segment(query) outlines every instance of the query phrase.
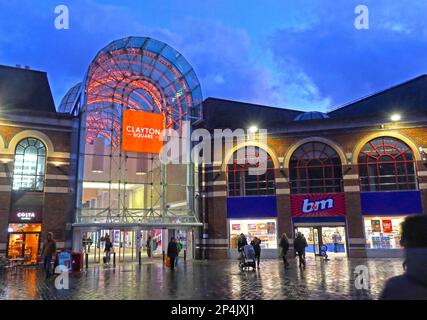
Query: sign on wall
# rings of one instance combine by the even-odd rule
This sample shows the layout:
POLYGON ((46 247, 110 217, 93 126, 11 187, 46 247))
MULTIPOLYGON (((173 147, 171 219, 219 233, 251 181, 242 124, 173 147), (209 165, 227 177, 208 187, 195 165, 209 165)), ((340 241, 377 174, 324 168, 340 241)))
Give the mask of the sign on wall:
POLYGON ((159 154, 161 149, 163 146, 163 141, 160 140, 161 134, 164 128, 164 119, 163 115, 154 113, 129 110, 125 110, 123 113, 122 134, 122 151, 132 152, 149 153, 159 154))
POLYGON ((390 220, 382 220, 383 230, 384 233, 392 233, 393 231, 392 225, 392 221, 390 220))
POLYGON ((10 212, 9 218, 9 222, 12 223, 29 223, 40 222, 42 221, 41 212, 36 210, 28 210, 25 209, 21 210, 14 210, 10 212))
POLYGON ((338 216, 346 216, 345 198, 343 193, 332 193, 330 194, 313 194, 291 195, 291 213, 292 217, 315 217, 338 216))

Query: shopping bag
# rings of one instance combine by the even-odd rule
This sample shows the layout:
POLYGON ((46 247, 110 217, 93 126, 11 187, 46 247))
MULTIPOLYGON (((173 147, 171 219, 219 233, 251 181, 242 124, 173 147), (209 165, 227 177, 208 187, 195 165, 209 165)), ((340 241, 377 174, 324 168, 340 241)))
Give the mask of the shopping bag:
POLYGON ((168 256, 167 255, 165 262, 165 266, 168 268, 172 267, 171 266, 171 258, 168 256))

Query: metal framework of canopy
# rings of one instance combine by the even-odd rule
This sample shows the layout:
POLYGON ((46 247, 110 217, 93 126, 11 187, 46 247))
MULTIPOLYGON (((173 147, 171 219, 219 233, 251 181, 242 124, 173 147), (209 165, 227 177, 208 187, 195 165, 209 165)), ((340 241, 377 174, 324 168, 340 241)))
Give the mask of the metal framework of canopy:
POLYGON ((168 201, 169 166, 161 163, 157 155, 149 154, 136 154, 122 151, 121 143, 122 125, 122 115, 124 110, 136 110, 164 114, 166 127, 182 133, 183 121, 193 123, 202 119, 202 95, 199 81, 191 66, 181 54, 165 43, 147 37, 128 37, 110 43, 96 55, 89 67, 81 88, 77 86, 71 89, 67 95, 62 108, 67 112, 73 113, 77 111, 80 116, 80 138, 77 211, 75 226, 104 224, 119 225, 135 224, 141 226, 165 226, 187 224, 200 225, 194 211, 193 199, 194 195, 194 167, 190 164, 186 165, 182 181, 176 183, 173 192, 186 192, 185 201, 168 201), (144 189, 144 195, 150 194, 150 204, 139 207, 129 205, 129 200, 137 188, 144 189), (142 177, 131 168, 141 162, 147 170, 142 177), (87 167, 98 161, 100 169, 89 171, 87 167), (93 194, 94 201, 84 201, 85 194, 93 194), (78 98, 76 92, 82 95, 78 98), (182 191, 176 191, 181 186, 182 191))

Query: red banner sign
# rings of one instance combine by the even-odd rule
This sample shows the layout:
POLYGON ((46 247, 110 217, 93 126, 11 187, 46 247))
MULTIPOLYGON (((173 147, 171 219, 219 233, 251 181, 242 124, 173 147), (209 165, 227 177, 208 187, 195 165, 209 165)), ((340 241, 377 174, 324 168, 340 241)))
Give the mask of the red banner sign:
POLYGON ((291 195, 291 213, 292 217, 314 217, 337 216, 346 216, 345 198, 343 193, 332 193, 330 194, 311 194, 291 195))

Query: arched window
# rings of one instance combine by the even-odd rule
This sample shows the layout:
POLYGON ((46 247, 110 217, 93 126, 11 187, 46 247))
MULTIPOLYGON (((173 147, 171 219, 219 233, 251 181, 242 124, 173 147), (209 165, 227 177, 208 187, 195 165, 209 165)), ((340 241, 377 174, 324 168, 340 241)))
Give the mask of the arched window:
POLYGON ((399 139, 392 137, 380 137, 370 141, 364 145, 358 156, 358 163, 361 191, 379 191, 402 190, 412 190, 417 188, 416 179, 416 173, 414 157, 413 153, 410 147, 399 139))
POLYGON ((40 140, 33 138, 27 138, 20 141, 17 146, 15 152, 13 178, 13 190, 43 191, 46 160, 46 147, 40 140))
POLYGON ((259 147, 243 147, 235 152, 233 155, 232 162, 228 164, 227 168, 228 190, 228 196, 245 196, 268 195, 275 195, 275 183, 274 164, 272 159, 268 153, 259 147))
POLYGON ((310 142, 302 145, 294 152, 291 158, 289 167, 290 171, 291 194, 312 193, 319 193, 342 192, 342 170, 340 158, 336 151, 327 144, 320 142, 310 142))

